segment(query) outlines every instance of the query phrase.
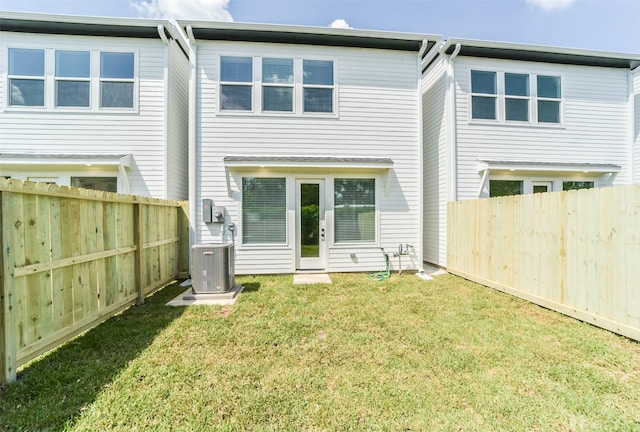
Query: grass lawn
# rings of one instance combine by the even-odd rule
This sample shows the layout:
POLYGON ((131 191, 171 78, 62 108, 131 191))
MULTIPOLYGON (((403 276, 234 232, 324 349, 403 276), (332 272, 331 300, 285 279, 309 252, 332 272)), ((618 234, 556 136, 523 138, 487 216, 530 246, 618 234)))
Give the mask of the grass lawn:
POLYGON ((428 283, 411 275, 395 276, 384 282, 368 282, 363 274, 332 275, 333 285, 292 285, 292 276, 238 277, 246 289, 233 307, 194 306, 183 309, 163 306, 184 289, 174 285, 163 289, 140 307, 134 307, 22 369, 17 383, 0 391, 0 430, 139 431, 145 430, 226 431, 416 430, 476 431, 640 431, 640 344, 451 275, 440 276, 428 283))

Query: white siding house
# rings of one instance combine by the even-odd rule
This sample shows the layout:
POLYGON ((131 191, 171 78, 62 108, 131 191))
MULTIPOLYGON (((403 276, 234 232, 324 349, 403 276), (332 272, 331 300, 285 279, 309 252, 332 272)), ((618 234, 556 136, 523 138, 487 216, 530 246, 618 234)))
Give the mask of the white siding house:
POLYGON ((174 199, 186 199, 188 195, 188 72, 187 45, 177 38, 177 30, 168 21, 41 15, 3 12, 0 17, 0 176, 103 189, 119 192, 174 199))
POLYGON ((191 22, 181 22, 191 39, 192 49, 198 53, 192 61, 197 85, 193 169, 194 184, 190 205, 195 226, 195 243, 235 241, 237 273, 288 273, 307 270, 336 272, 381 270, 386 266, 381 248, 391 255, 393 269, 418 269, 422 266, 421 202, 422 196, 419 85, 419 54, 432 46, 437 38, 423 35, 301 27, 191 22), (203 223, 203 200, 210 200, 214 209, 224 213, 224 223, 203 223), (402 243, 404 256, 392 257, 402 243))
POLYGON ((425 261, 446 267, 446 202, 509 194, 543 192, 631 183, 633 174, 632 150, 633 112, 629 86, 630 70, 640 62, 640 56, 490 42, 449 39, 425 67, 423 78, 423 132, 425 164, 424 207, 425 261))
POLYGON ((636 67, 630 78, 631 81, 632 93, 631 99, 633 106, 634 125, 633 132, 633 148, 632 152, 633 158, 633 183, 640 183, 640 68, 636 67))

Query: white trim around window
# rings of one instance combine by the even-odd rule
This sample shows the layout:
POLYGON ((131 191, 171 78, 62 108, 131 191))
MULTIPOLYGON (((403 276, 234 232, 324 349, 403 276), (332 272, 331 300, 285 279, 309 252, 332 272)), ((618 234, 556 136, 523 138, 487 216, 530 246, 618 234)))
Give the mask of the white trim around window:
POLYGON ((5 110, 14 111, 98 112, 121 113, 137 113, 139 109, 139 50, 103 47, 99 50, 91 49, 83 49, 77 45, 69 46, 43 47, 36 45, 11 44, 5 48, 6 62, 5 68, 2 72, 7 91, 2 105, 5 110), (42 53, 44 68, 43 76, 34 72, 24 73, 17 73, 10 57, 11 50, 26 52, 42 53), (133 71, 119 76, 102 76, 101 59, 103 52, 132 58, 132 64, 122 65, 133 71), (18 86, 12 93, 12 80, 21 82, 26 86, 23 91, 27 90, 29 82, 41 82, 42 103, 14 103, 12 99, 20 95, 18 86), (125 89, 119 96, 127 96, 114 106, 102 106, 102 92, 105 85, 125 89), (88 75, 85 65, 73 67, 61 67, 60 60, 64 56, 80 59, 88 56, 88 75), (67 98, 62 100, 60 90, 66 91, 67 98), (83 90, 78 94, 79 87, 83 90))
POLYGON ((555 128, 564 126, 565 77, 561 74, 533 73, 519 69, 500 70, 481 67, 470 67, 467 74, 468 78, 468 85, 469 123, 486 124, 500 124, 518 126, 550 127, 555 128), (496 85, 495 92, 486 89, 480 90, 474 87, 473 76, 476 71, 478 76, 487 76, 491 73, 495 74, 496 85), (547 79, 548 84, 559 81, 556 94, 551 95, 547 87, 547 95, 539 96, 538 85, 540 79, 547 79), (478 116, 474 118, 474 106, 477 110, 484 100, 486 105, 490 100, 494 101, 495 116, 489 116, 485 110, 484 115, 479 111, 478 116), (546 114, 546 120, 540 115, 541 103, 550 108, 557 105, 557 115, 558 121, 551 120, 550 114, 546 114), (506 112, 510 104, 514 110, 510 115, 506 112), (506 81, 510 77, 512 81, 509 86, 506 81))
POLYGON ((276 54, 266 56, 253 56, 235 53, 217 55, 216 62, 218 69, 216 115, 296 116, 338 118, 338 106, 337 61, 331 58, 311 56, 300 58, 291 56, 276 54), (223 78, 223 68, 222 63, 224 58, 251 59, 251 82, 244 78, 240 81, 234 79, 230 81, 228 77, 223 78), (323 62, 332 64, 330 80, 327 80, 328 75, 316 82, 304 83, 304 62, 313 62, 321 66, 323 62), (250 88, 249 92, 242 95, 242 103, 238 109, 222 109, 225 101, 223 97, 224 89, 233 86, 250 88), (316 95, 325 101, 324 106, 319 101, 316 110, 305 110, 305 91, 314 91, 318 93, 325 93, 316 95), (326 107, 327 92, 330 92, 331 102, 331 111, 323 111, 322 106, 326 107), (271 102, 267 103, 266 94, 273 98, 271 102), (252 101, 245 101, 249 94, 252 101))

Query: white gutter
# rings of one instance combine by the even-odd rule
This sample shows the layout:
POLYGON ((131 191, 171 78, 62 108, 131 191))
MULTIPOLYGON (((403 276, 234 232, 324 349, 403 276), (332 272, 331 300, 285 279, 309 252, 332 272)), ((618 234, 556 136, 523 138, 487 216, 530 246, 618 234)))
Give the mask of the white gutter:
POLYGON ((437 55, 442 54, 443 49, 446 44, 446 40, 441 40, 432 48, 424 59, 422 59, 421 64, 421 72, 437 55))
POLYGON ((424 274, 424 270, 423 266, 424 260, 423 235, 424 229, 424 218, 422 217, 424 210, 424 144, 422 97, 422 58, 428 46, 428 40, 423 40, 422 45, 416 60, 417 97, 418 123, 418 165, 419 171, 418 180, 418 216, 418 242, 417 255, 418 261, 417 265, 418 269, 418 274, 424 274))
POLYGON ((448 149, 449 149, 448 156, 449 177, 448 192, 448 201, 457 201, 457 132, 456 99, 456 94, 454 70, 454 61, 461 49, 461 44, 457 43, 453 52, 448 59, 447 71, 449 84, 448 92, 449 112, 449 118, 448 149))
MULTIPOLYGON (((634 89, 634 73, 638 68, 637 66, 634 70, 629 70, 627 79, 628 91, 628 117, 629 121, 628 132, 629 154, 629 184, 634 183, 636 174, 635 171, 635 149, 634 134, 635 124, 634 89)), ((613 183, 614 178, 610 178, 609 185, 613 183)))

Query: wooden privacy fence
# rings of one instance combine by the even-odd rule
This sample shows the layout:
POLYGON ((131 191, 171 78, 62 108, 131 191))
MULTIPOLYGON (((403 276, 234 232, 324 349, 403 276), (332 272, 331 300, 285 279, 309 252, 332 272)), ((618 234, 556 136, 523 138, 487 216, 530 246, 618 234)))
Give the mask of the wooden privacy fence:
POLYGON ((453 202, 448 204, 448 271, 460 276, 514 295, 636 340, 640 340, 640 184, 617 187, 453 202))
POLYGON ((1 364, 0 383, 15 381, 17 367, 103 321, 136 302, 141 303, 146 295, 188 270, 188 227, 186 203, 4 179, 0 178, 0 242, 2 249, 0 256, 0 360, 1 364))

